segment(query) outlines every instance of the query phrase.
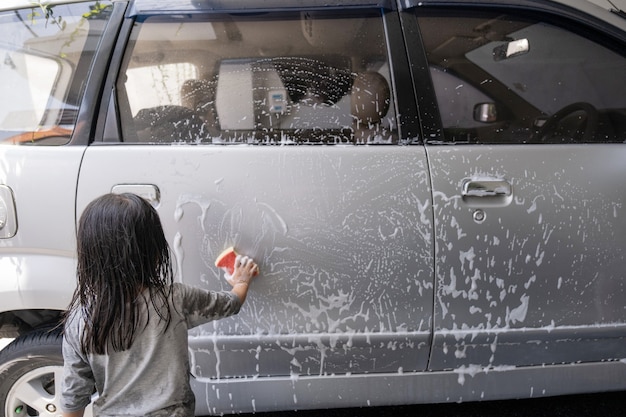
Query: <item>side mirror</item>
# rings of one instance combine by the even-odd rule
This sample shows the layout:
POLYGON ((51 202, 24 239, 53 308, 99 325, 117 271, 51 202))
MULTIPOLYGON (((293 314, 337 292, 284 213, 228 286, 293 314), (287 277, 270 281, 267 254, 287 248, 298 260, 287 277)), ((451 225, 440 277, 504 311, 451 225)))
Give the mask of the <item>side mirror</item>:
POLYGON ((493 57, 494 61, 500 61, 508 59, 528 53, 530 49, 529 42, 527 38, 508 42, 498 46, 493 49, 493 57))
POLYGON ((474 106, 473 116, 475 121, 486 123, 492 123, 498 121, 497 108, 495 103, 480 103, 474 106))

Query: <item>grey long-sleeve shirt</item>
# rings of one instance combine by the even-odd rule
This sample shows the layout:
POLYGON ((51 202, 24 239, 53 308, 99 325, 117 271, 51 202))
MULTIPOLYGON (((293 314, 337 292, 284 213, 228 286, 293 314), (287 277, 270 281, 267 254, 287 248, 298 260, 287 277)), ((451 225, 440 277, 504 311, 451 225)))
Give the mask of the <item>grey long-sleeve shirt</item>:
POLYGON ((160 321, 151 303, 140 302, 142 315, 149 314, 150 320, 145 330, 141 325, 130 349, 122 352, 112 352, 106 355, 83 354, 80 348, 80 339, 84 325, 82 316, 76 312, 70 316, 65 328, 63 344, 64 372, 62 384, 61 408, 68 412, 81 410, 90 403, 94 384, 100 396, 94 402, 94 414, 99 417, 112 416, 147 416, 151 417, 180 416, 194 416, 195 400, 189 381, 189 367, 187 330, 210 321, 238 313, 241 303, 237 296, 229 292, 211 292, 176 283, 173 287, 171 299, 172 320, 167 330, 163 332, 165 323, 160 321))

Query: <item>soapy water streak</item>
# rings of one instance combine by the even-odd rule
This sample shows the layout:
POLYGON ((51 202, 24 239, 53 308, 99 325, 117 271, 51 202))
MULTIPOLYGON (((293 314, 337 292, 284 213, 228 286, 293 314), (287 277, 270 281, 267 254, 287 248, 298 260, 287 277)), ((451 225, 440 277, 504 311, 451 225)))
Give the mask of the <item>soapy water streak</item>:
MULTIPOLYGON (((337 364, 327 362, 327 358, 339 359, 333 350, 352 351, 349 338, 332 347, 325 336, 396 332, 429 331, 423 325, 430 322, 432 299, 432 206, 428 198, 427 176, 423 166, 409 155, 400 157, 371 153, 371 159, 354 161, 347 158, 314 158, 296 161, 281 157, 267 160, 257 179, 248 178, 235 199, 232 192, 235 182, 223 174, 215 183, 216 191, 203 195, 181 194, 174 210, 174 219, 182 230, 195 230, 195 236, 187 233, 175 240, 176 257, 183 260, 179 267, 187 280, 191 270, 199 270, 191 263, 199 255, 204 266, 198 278, 200 284, 212 288, 224 288, 221 272, 213 267, 214 258, 226 247, 233 245, 241 252, 253 257, 260 264, 261 274, 252 287, 248 300, 237 317, 212 323, 192 333, 195 337, 229 335, 311 335, 308 343, 297 348, 300 353, 288 360, 293 372, 311 372, 313 362, 318 363, 318 373, 337 364), (272 175, 273 189, 267 192, 258 185, 268 182, 263 175, 272 175)), ((215 374, 224 375, 225 360, 214 359, 215 374)), ((250 346, 246 357, 259 355, 258 345, 250 346)), ((363 355, 354 359, 356 368, 370 359, 363 355)), ((263 347, 260 356, 285 346, 263 347)), ((220 346, 213 349, 212 355, 225 353, 220 346)), ((384 349, 410 348, 406 343, 384 349)), ((376 345, 367 349, 382 349, 376 345)))

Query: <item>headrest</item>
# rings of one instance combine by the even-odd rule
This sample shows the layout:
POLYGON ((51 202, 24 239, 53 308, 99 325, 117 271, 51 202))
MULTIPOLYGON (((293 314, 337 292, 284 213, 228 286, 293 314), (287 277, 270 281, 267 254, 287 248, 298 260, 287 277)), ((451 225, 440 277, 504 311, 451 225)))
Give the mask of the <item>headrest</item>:
POLYGON ((351 98, 352 114, 360 123, 379 123, 383 117, 387 114, 390 104, 391 95, 389 86, 384 76, 377 72, 366 72, 357 74, 353 82, 351 93, 351 98))
POLYGON ((214 101, 214 93, 210 83, 204 80, 196 79, 189 79, 184 81, 181 87, 181 105, 190 109, 199 110, 208 103, 214 101))

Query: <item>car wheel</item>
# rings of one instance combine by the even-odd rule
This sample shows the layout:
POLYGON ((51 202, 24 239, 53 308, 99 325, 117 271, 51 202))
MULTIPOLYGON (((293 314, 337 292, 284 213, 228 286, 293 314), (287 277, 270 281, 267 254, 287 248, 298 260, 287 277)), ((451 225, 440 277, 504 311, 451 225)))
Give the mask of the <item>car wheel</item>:
MULTIPOLYGON (((1 408, 0 417, 51 416, 61 415, 60 402, 60 387, 63 368, 62 345, 62 335, 58 329, 40 329, 22 336, 15 340, 0 353, 0 396, 1 408)), ((91 406, 85 412, 86 417, 92 415, 91 406)))

